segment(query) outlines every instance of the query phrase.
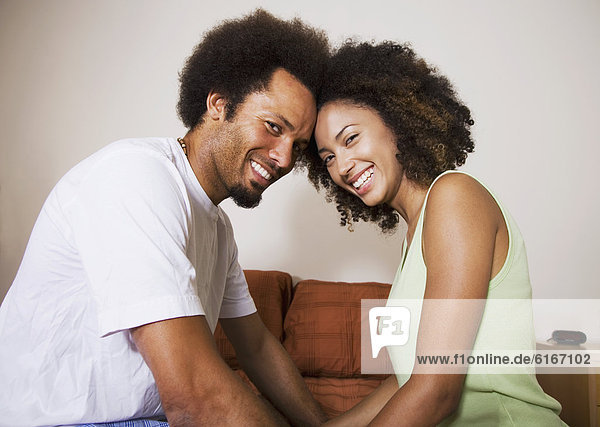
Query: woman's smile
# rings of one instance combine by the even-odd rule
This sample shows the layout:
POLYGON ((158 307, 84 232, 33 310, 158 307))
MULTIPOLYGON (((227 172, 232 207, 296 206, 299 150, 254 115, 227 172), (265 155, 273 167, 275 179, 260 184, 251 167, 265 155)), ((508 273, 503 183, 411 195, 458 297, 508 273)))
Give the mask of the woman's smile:
POLYGON ((352 185, 355 189, 358 194, 364 194, 369 188, 373 178, 374 171, 374 167, 370 166, 361 173, 356 174, 353 178, 347 182, 352 185))

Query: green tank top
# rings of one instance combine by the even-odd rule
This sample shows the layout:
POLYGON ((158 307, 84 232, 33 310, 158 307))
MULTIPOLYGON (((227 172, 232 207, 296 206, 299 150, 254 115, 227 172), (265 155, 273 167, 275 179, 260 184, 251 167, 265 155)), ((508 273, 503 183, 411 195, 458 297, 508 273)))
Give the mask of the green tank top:
MULTIPOLYGON (((456 412, 440 425, 467 426, 546 426, 565 425, 558 416, 561 409, 560 404, 541 389, 532 369, 525 369, 519 374, 480 373, 467 374, 459 406, 456 412)), ((482 184, 492 196, 502 211, 509 234, 509 246, 505 264, 489 284, 488 297, 474 345, 473 350, 484 351, 488 349, 536 349, 531 304, 531 290, 526 252, 523 240, 516 223, 489 189, 482 184), (499 311, 490 301, 494 299, 514 299, 519 301, 508 313, 499 311)), ((408 250, 406 239, 403 246, 401 262, 390 292, 389 300, 410 299, 414 301, 423 301, 427 272, 422 253, 422 238, 424 218, 428 196, 437 179, 448 173, 465 173, 457 171, 445 171, 431 184, 425 198, 412 242, 408 250)), ((416 340, 419 316, 410 326, 408 343, 403 346, 389 346, 388 351, 400 388, 408 381, 415 358, 416 340)))

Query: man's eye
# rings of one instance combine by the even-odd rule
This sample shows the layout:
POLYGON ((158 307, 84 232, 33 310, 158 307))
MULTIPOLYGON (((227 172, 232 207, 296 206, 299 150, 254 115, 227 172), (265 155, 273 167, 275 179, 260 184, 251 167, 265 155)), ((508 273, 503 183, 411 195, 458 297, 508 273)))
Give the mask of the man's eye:
POLYGON ((280 134, 281 132, 281 127, 278 125, 270 121, 266 121, 267 125, 271 128, 271 130, 277 134, 280 134))
POLYGON ((307 148, 308 147, 307 144, 301 143, 294 143, 293 148, 295 152, 300 153, 304 152, 307 148))

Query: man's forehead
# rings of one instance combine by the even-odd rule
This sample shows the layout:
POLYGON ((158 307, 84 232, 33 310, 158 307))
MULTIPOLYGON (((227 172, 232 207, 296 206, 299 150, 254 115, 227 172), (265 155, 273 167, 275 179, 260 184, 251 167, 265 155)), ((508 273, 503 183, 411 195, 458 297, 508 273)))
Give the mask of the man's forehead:
POLYGON ((303 127, 304 122, 308 121, 307 125, 311 127, 316 116, 316 103, 313 95, 302 83, 294 78, 293 81, 282 84, 272 84, 265 90, 254 93, 252 97, 263 109, 278 118, 288 127, 292 130, 303 127))
POLYGON ((288 96, 294 98, 299 96, 311 98, 312 102, 315 102, 314 96, 308 87, 297 78, 286 70, 284 69, 276 69, 273 73, 269 82, 264 92, 284 97, 288 96))

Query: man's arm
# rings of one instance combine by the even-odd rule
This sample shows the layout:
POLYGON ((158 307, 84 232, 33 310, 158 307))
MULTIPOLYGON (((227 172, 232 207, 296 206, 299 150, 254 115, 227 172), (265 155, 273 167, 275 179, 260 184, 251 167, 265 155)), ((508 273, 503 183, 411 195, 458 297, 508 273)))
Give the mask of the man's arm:
POLYGON ((312 396, 293 362, 281 344, 268 330, 264 325, 258 314, 254 313, 248 316, 220 320, 223 329, 235 348, 238 361, 248 376, 262 393, 271 401, 276 408, 286 415, 293 425, 320 425, 326 420, 326 416, 312 396))
POLYGON ((153 374, 169 424, 173 427, 207 425, 236 425, 265 426, 278 425, 277 417, 260 398, 255 395, 227 365, 219 354, 213 337, 204 316, 193 316, 166 320, 145 325, 131 330, 133 340, 153 374))

